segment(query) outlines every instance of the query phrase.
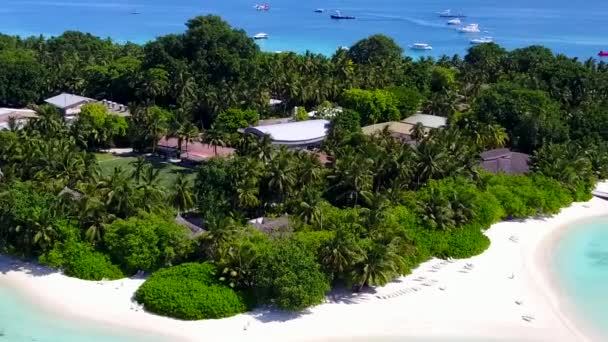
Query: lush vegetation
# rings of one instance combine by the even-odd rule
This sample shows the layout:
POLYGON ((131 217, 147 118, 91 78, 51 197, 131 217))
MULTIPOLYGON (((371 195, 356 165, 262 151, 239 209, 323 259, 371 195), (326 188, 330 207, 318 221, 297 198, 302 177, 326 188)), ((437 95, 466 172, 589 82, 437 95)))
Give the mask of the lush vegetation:
POLYGON ((215 276, 216 270, 213 265, 206 263, 201 264, 193 263, 189 263, 160 270, 151 276, 137 291, 135 295, 136 300, 143 305, 146 310, 159 314, 186 320, 213 319, 227 317, 246 311, 246 306, 241 297, 233 290, 221 284, 218 284, 215 276))
POLYGON ((121 44, 73 31, 51 39, 0 36, 0 106, 26 106, 63 91, 129 104, 132 116, 126 119, 111 115, 101 105, 89 104, 71 125, 51 106, 35 107, 39 116, 20 129, 13 120, 8 131, 0 132, 0 252, 38 258, 42 263, 63 268, 66 274, 85 279, 112 279, 142 271, 153 273, 136 295, 149 311, 184 319, 217 318, 235 314, 255 305, 269 305, 294 311, 320 303, 332 287, 345 286, 359 292, 363 287, 383 285, 432 257, 463 258, 482 253, 490 244, 483 231, 499 220, 554 214, 573 201, 587 200, 596 181, 608 177, 608 64, 591 60, 582 63, 537 46, 507 51, 492 43, 472 47, 465 57, 412 60, 388 37, 376 34, 330 56, 287 53, 263 53, 243 31, 233 29, 216 16, 190 19, 184 33, 160 37, 144 45, 121 44), (297 120, 308 119, 305 107, 332 121, 328 137, 320 150, 329 157, 328 165, 321 164, 317 152, 273 147, 269 139, 239 135, 236 130, 264 118, 294 116, 297 120), (234 156, 210 160, 195 168, 166 168, 176 172, 168 176, 155 156, 160 138, 176 137, 179 150, 195 141, 237 148, 234 156), (387 130, 371 136, 361 134, 361 126, 403 118, 418 110, 448 117, 448 127, 428 131, 418 124, 411 133, 416 145, 393 138, 387 130), (479 152, 500 146, 531 154, 531 172, 526 175, 491 175, 479 169, 479 152), (196 236, 174 222, 177 212, 202 216, 205 232, 196 236), (274 229, 258 230, 246 222, 257 217, 288 218, 288 223, 274 229), (137 156, 113 159, 98 153, 101 148, 133 147, 137 156), (282 100, 280 105, 268 105, 271 98, 282 100))

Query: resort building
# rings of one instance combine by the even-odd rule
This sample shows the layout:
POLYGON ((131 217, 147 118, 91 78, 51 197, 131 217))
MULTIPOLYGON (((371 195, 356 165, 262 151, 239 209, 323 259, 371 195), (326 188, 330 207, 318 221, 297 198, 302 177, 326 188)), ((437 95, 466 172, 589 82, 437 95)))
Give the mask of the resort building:
POLYGON ((328 120, 308 120, 304 121, 281 123, 272 125, 248 127, 242 132, 262 137, 268 135, 274 145, 278 145, 287 146, 291 148, 314 148, 320 146, 327 136, 330 123, 328 120))
POLYGON ((56 107, 61 111, 64 116, 68 117, 78 115, 85 104, 97 102, 93 99, 77 95, 65 93, 62 93, 58 95, 45 100, 46 103, 56 107))
POLYGON ((23 127, 28 120, 37 116, 35 111, 27 109, 0 108, 0 130, 10 130, 10 125, 9 123, 12 117, 14 119, 18 129, 19 128, 23 127))
POLYGON ((261 217, 254 219, 248 221, 248 224, 256 228, 260 231, 269 234, 283 232, 288 231, 290 222, 288 216, 281 216, 276 218, 271 218, 261 217))
POLYGON ((439 116, 419 113, 413 115, 401 121, 401 122, 409 124, 414 125, 421 123, 424 128, 431 129, 443 127, 447 125, 447 118, 439 116))
POLYGON ((413 129, 414 125, 402 122, 394 121, 389 122, 380 123, 362 127, 363 134, 368 135, 372 135, 381 133, 384 129, 388 129, 391 133, 392 137, 406 141, 412 141, 411 137, 411 133, 413 129))
POLYGON ((511 174, 524 174, 529 172, 529 166, 530 156, 526 154, 517 152, 513 152, 506 148, 503 148, 486 151, 480 154, 481 160, 480 167, 485 170, 496 174, 500 173, 511 174))
POLYGON ((110 114, 122 116, 129 116, 130 114, 128 107, 124 105, 104 99, 100 101, 78 95, 63 93, 45 100, 46 103, 54 106, 59 109, 66 119, 72 119, 80 113, 82 106, 91 103, 99 103, 105 106, 110 114))

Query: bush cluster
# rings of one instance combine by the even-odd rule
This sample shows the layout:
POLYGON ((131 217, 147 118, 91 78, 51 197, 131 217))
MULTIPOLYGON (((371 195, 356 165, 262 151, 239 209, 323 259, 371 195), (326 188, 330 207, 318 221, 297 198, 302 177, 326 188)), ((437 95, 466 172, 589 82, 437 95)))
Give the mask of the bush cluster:
POLYGON ((87 280, 94 280, 98 281, 103 279, 112 280, 123 278, 124 276, 120 269, 110 261, 108 257, 102 253, 95 251, 91 245, 87 243, 69 240, 65 242, 55 244, 54 248, 38 257, 41 263, 49 266, 62 268, 66 275, 77 278, 87 280))
POLYGON ((136 292, 135 299, 144 306, 146 310, 162 315, 185 320, 215 319, 232 316, 245 311, 247 308, 241 295, 216 281, 216 267, 208 263, 187 263, 181 265, 160 270, 153 274, 136 292))

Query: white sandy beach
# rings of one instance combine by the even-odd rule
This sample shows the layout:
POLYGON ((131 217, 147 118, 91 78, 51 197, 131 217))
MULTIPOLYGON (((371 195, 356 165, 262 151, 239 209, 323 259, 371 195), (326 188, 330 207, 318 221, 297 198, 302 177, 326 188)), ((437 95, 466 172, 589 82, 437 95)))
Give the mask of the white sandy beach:
MULTIPOLYGON (((551 218, 521 222, 505 222, 494 225, 486 232, 492 242, 489 249, 480 256, 450 263, 439 260, 432 260, 423 264, 410 275, 375 291, 358 295, 335 295, 328 298, 328 302, 300 315, 262 311, 240 315, 227 319, 192 322, 185 322, 161 317, 136 310, 130 298, 143 280, 128 279, 110 282, 88 282, 67 277, 55 272, 44 275, 34 275, 17 270, 0 273, 0 282, 17 288, 49 310, 70 317, 91 320, 166 336, 169 341, 345 341, 351 338, 397 337, 401 340, 443 339, 521 341, 589 341, 594 340, 574 322, 575 318, 559 295, 548 268, 551 246, 567 224, 590 217, 608 215, 608 201, 595 198, 587 203, 577 203, 551 218), (533 316, 533 320, 526 322, 521 316, 533 316), (471 263, 470 271, 464 267, 471 263)), ((3 270, 16 269, 14 260, 0 256, 0 266, 3 270)))

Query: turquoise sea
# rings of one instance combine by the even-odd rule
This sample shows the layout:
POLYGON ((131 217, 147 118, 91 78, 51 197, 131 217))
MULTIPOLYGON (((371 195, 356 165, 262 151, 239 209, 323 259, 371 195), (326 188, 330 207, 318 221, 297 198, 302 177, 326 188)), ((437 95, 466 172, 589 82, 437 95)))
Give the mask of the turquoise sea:
POLYGON ((467 14, 466 23, 478 23, 483 31, 476 36, 492 36, 500 44, 510 49, 540 43, 558 52, 585 59, 596 56, 601 49, 608 50, 608 1, 602 0, 573 1, 569 0, 511 0, 507 1, 485 0, 313 0, 304 1, 284 0, 233 0, 227 1, 205 0, 3 0, 0 9, 0 33, 25 35, 57 35, 66 30, 80 30, 121 41, 145 42, 159 35, 184 31, 185 20, 198 15, 219 14, 232 25, 244 29, 250 36, 260 32, 269 33, 270 39, 259 43, 263 49, 269 51, 310 51, 329 54, 341 46, 349 46, 358 40, 375 33, 385 33, 405 47, 418 42, 431 44, 435 49, 427 53, 406 52, 411 55, 449 55, 465 53, 472 35, 458 33, 446 25, 446 19, 437 17, 437 12, 449 9, 467 14), (357 20, 332 21, 328 15, 335 10, 341 10, 343 14, 354 15, 357 20), (271 7, 270 12, 257 11, 253 8, 256 3, 268 3, 271 7), (316 8, 326 9, 325 14, 313 13, 316 8))
POLYGON ((17 342, 80 342, 84 341, 91 342, 160 342, 152 336, 145 336, 126 331, 122 331, 97 324, 80 321, 71 321, 67 319, 45 311, 38 307, 35 302, 29 301, 16 291, 0 283, 0 341, 17 342))
POLYGON ((568 302, 572 304, 579 315, 598 334, 608 340, 608 296, 606 291, 608 287, 608 217, 597 219, 580 222, 565 234, 557 243, 555 251, 554 267, 559 281, 568 302))

